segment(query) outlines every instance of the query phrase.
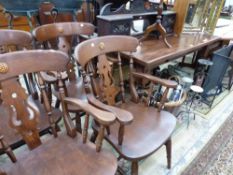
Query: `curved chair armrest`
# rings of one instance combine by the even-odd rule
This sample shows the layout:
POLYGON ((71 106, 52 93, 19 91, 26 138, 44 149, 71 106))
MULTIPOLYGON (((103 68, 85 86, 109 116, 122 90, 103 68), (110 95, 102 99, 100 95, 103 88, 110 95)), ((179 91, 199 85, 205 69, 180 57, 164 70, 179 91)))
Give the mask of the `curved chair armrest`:
MULTIPOLYGON (((172 108, 177 107, 183 104, 187 97, 187 92, 184 91, 184 92, 181 99, 178 101, 172 101, 164 103, 164 107, 167 108, 172 108)), ((159 104, 159 102, 156 103, 159 104)))
POLYGON ((154 83, 158 83, 169 88, 176 88, 177 84, 177 82, 171 80, 163 79, 157 77, 149 74, 143 73, 132 72, 132 75, 137 78, 137 77, 140 78, 144 78, 154 83))
POLYGON ((115 107, 107 105, 103 103, 96 99, 93 95, 89 94, 87 94, 87 98, 89 103, 98 108, 105 111, 111 112, 117 117, 117 121, 121 124, 125 125, 130 124, 133 120, 133 115, 129 112, 125 110, 115 107))
POLYGON ((75 105, 76 105, 82 109, 84 111, 89 114, 93 116, 95 120, 96 120, 101 124, 105 126, 107 126, 115 122, 116 116, 114 114, 109 111, 109 112, 98 109, 95 107, 81 100, 74 98, 66 97, 65 99, 64 97, 64 102, 68 104, 75 105))

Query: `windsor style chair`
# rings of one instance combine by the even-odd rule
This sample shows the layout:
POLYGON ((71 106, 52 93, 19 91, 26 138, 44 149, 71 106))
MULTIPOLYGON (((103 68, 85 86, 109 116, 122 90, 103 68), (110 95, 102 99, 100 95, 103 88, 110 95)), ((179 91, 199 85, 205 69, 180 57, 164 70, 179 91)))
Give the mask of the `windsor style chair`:
MULTIPOLYGON (((0 30, 0 46, 2 49, 1 51, 2 55, 8 53, 6 52, 11 52, 19 50, 23 50, 32 48, 32 35, 28 32, 21 31, 17 30, 0 30)), ((46 105, 41 103, 41 102, 38 98, 38 88, 36 87, 36 83, 33 74, 25 74, 21 77, 23 77, 23 84, 26 84, 28 94, 30 95, 30 99, 34 101, 37 105, 39 109, 40 113, 39 118, 41 122, 39 124, 39 131, 40 135, 42 135, 50 132, 51 128, 48 119, 51 114, 47 111, 46 106, 46 105)), ((4 106, 1 102, 2 101, 1 92, 0 93, 0 133, 7 136, 7 141, 10 146, 14 149, 24 144, 24 142, 20 136, 21 135, 17 134, 11 130, 7 130, 9 129, 8 122, 9 114, 4 106)), ((58 130, 57 124, 60 120, 62 115, 61 110, 52 108, 52 115, 54 116, 55 120, 56 127, 58 130)), ((0 148, 0 154, 5 152, 4 151, 8 148, 2 147, 4 148, 0 148)), ((22 78, 19 79, 22 80, 22 78)), ((1 87, 1 82, 0 85, 1 87)))
MULTIPOLYGON (((80 100, 73 98, 65 98, 63 81, 61 79, 61 71, 65 71, 70 58, 65 54, 59 51, 51 51, 37 50, 35 51, 21 51, 0 55, 0 80, 2 87, 2 95, 3 105, 7 108, 8 118, 5 118, 8 127, 4 127, 6 131, 12 130, 19 133, 28 146, 29 150, 25 150, 17 151, 17 154, 12 152, 7 143, 7 135, 0 134, 0 142, 2 147, 9 147, 5 150, 12 162, 8 161, 0 164, 0 170, 7 174, 16 175, 20 174, 27 175, 66 175, 70 174, 77 175, 88 175, 92 174, 103 175, 114 175, 117 168, 117 160, 111 153, 101 149, 103 137, 101 131, 97 139, 96 146, 87 139, 88 130, 89 115, 99 122, 104 131, 106 127, 112 124, 115 120, 115 116, 109 112, 102 111, 80 100), (17 76, 24 74, 35 73, 38 80, 39 86, 49 113, 53 114, 45 90, 45 84, 38 71, 57 71, 59 86, 59 91, 63 108, 63 119, 65 126, 65 132, 58 132, 53 128, 54 138, 47 138, 41 139, 39 135, 39 131, 38 127, 41 122, 39 109, 21 86, 17 76), (77 133, 73 123, 66 108, 66 104, 72 104, 79 107, 86 112, 85 127, 82 138, 80 138, 81 135, 77 133)), ((55 120, 54 115, 48 115, 51 127, 54 128, 55 120)))
MULTIPOLYGON (((68 54, 70 58, 70 62, 67 66, 66 74, 65 72, 62 79, 66 80, 66 90, 67 96, 74 97, 81 99, 86 99, 85 92, 83 88, 82 79, 81 77, 77 75, 77 66, 73 58, 73 46, 77 44, 81 41, 80 35, 87 35, 89 36, 93 34, 95 29, 93 25, 88 23, 68 22, 62 23, 56 23, 44 25, 37 27, 33 32, 35 39, 42 45, 44 49, 55 49, 60 50, 68 54)), ((81 132, 81 120, 82 112, 79 107, 69 104, 68 107, 68 111, 76 114, 76 126, 78 131, 81 132)), ((48 84, 48 93, 52 94, 51 84, 56 85, 57 82, 55 77, 46 73, 42 73, 42 77, 48 84)), ((54 88, 53 94, 57 97, 58 101, 56 106, 58 106, 60 99, 56 88, 54 88)))
MULTIPOLYGON (((138 162, 152 154, 163 145, 166 145, 168 168, 171 168, 171 146, 172 148, 171 136, 176 124, 176 119, 172 114, 166 111, 162 110, 166 101, 168 92, 170 88, 176 88, 177 83, 173 81, 162 79, 143 73, 134 72, 133 65, 133 58, 130 59, 129 68, 130 66, 129 81, 130 94, 126 93, 127 91, 122 69, 122 61, 120 52, 134 52, 138 45, 138 40, 129 36, 106 36, 84 41, 78 45, 75 50, 75 56, 78 62, 82 66, 83 72, 83 77, 85 89, 89 103, 102 110, 111 112, 115 114, 117 118, 117 122, 107 129, 107 133, 104 137, 115 149, 119 154, 119 158, 123 158, 132 162, 131 174, 136 175, 138 174, 138 162), (157 106, 157 108, 149 106, 148 99, 145 104, 137 93, 138 87, 136 79, 147 79, 153 84, 160 84, 166 87, 161 99, 157 106), (116 52, 118 58, 112 62, 116 62, 117 66, 111 65, 110 61, 107 54, 112 52, 116 52), (92 60, 97 58, 97 64, 93 69, 89 69, 92 60), (118 76, 113 76, 112 72, 118 72, 118 76), (119 83, 115 83, 117 78, 119 83)), ((91 141, 95 141, 96 136, 101 130, 97 120, 93 124, 94 133, 91 141)))

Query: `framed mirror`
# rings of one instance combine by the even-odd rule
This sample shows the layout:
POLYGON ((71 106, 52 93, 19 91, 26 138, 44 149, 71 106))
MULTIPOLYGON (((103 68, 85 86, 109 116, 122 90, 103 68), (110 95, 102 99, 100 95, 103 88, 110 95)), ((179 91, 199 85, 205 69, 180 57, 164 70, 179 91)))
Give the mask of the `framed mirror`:
POLYGON ((213 33, 216 26, 217 22, 218 19, 224 4, 225 0, 189 0, 189 4, 186 16, 184 27, 184 32, 198 32, 198 31, 202 32, 206 32, 211 34, 213 33))

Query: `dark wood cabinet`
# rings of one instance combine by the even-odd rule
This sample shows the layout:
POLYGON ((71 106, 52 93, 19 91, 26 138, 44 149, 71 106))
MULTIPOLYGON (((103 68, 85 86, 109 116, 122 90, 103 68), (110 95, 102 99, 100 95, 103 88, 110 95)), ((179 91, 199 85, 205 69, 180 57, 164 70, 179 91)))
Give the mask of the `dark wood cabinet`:
MULTIPOLYGON (((107 15, 101 15, 97 16, 97 20, 98 34, 99 36, 110 35, 130 35, 130 33, 132 25, 133 20, 138 19, 146 19, 149 23, 149 25, 154 23, 156 19, 157 13, 158 12, 148 12, 146 13, 127 14, 107 15)), ((161 22, 168 34, 170 34, 174 32, 174 28, 176 17, 176 13, 173 11, 164 11, 162 15, 162 20, 161 22)))

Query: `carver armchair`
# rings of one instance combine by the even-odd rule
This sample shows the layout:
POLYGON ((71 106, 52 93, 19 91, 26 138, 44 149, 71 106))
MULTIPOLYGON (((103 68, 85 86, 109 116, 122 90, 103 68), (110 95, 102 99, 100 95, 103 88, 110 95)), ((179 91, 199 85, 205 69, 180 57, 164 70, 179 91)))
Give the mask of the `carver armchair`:
MULTIPOLYGON (((69 55, 70 61, 65 72, 64 71, 62 79, 66 82, 66 88, 65 93, 66 91, 67 96, 74 97, 84 100, 86 99, 85 93, 83 87, 82 81, 82 77, 78 73, 79 69, 75 63, 73 57, 73 53, 74 45, 80 43, 82 39, 80 36, 83 35, 89 36, 93 34, 95 29, 93 25, 88 23, 68 22, 62 23, 56 23, 44 25, 38 27, 34 29, 33 34, 37 42, 37 47, 41 47, 45 49, 54 49, 62 51, 69 55)), ((47 91, 50 95, 50 101, 52 97, 52 94, 56 96, 57 100, 56 106, 58 107, 60 103, 58 92, 56 87, 57 81, 56 77, 48 73, 43 72, 41 75, 48 85, 47 91), (52 84, 55 87, 52 92, 52 84)), ((83 112, 77 106, 69 104, 68 107, 68 111, 76 114, 75 118, 76 120, 76 126, 78 131, 81 132, 81 117, 83 112)))
MULTIPOLYGON (((157 77, 143 73, 134 72, 133 63, 133 58, 130 58, 129 63, 129 83, 124 83, 127 82, 123 75, 122 64, 128 64, 122 61, 120 52, 135 52, 138 45, 138 40, 132 37, 126 36, 107 36, 88 40, 83 42, 76 47, 75 52, 75 56, 78 62, 82 66, 83 72, 83 77, 85 89, 89 103, 102 110, 114 113, 117 118, 117 122, 110 127, 107 128, 107 132, 104 136, 107 141, 112 145, 119 154, 119 158, 123 158, 132 162, 131 174, 135 175, 138 174, 138 162, 152 154, 162 146, 166 145, 168 164, 169 169, 171 166, 171 148, 172 144, 171 140, 171 136, 176 124, 176 118, 170 113, 163 110, 164 105, 167 100, 167 94, 170 88, 175 88, 177 84, 173 81, 161 79, 157 77), (156 108, 148 105, 148 100, 139 99, 137 82, 141 83, 139 79, 147 79, 153 84, 159 84, 164 85, 165 89, 160 101, 156 108), (108 53, 111 53, 111 58, 108 60, 108 53), (112 61, 114 52, 116 59, 112 61), (92 64, 96 62, 98 64, 92 64)), ((94 132, 92 137, 92 141, 95 141, 96 136, 101 130, 98 121, 94 120, 93 125, 94 132)))
MULTIPOLYGON (((116 159, 111 153, 101 149, 102 139, 103 141, 102 132, 97 139, 96 146, 87 139, 88 132, 87 128, 90 115, 99 122, 101 128, 105 128, 111 125, 115 120, 115 116, 109 112, 102 111, 80 100, 76 99, 65 98, 63 81, 61 79, 61 71, 65 71, 69 59, 67 55, 61 52, 55 51, 47 51, 41 50, 37 51, 22 51, 0 55, 0 80, 2 87, 2 100, 9 118, 5 119, 8 126, 5 130, 8 131, 12 130, 14 133, 18 133, 26 143, 29 149, 21 149, 14 154, 8 145, 7 140, 8 134, 4 135, 0 133, 0 145, 7 148, 5 151, 11 159, 11 161, 1 162, 0 166, 0 170, 7 174, 16 175, 20 174, 25 175, 82 175, 89 175, 93 174, 100 175, 114 175, 117 167, 117 163, 116 159), (54 136, 57 138, 44 137, 42 140, 39 135, 40 112, 37 105, 28 95, 18 79, 19 75, 31 73, 36 73, 39 86, 43 95, 44 102, 49 110, 49 113, 52 114, 49 102, 45 92, 45 84, 38 71, 58 71, 59 91, 63 108, 63 121, 65 125, 65 131, 58 133, 54 129, 54 136), (86 113, 85 123, 85 127, 82 138, 80 138, 81 135, 77 133, 66 107, 67 104, 71 104, 80 108, 86 113)), ((55 119, 54 115, 49 115, 48 118, 52 127, 55 119)))
MULTIPOLYGON (((33 74, 27 73, 20 76, 20 81, 26 86, 26 90, 28 94, 30 99, 34 101, 39 109, 40 113, 39 118, 40 122, 38 126, 39 126, 39 130, 40 136, 47 133, 51 133, 52 129, 48 119, 50 115, 53 115, 55 124, 53 125, 54 130, 58 128, 58 123, 61 119, 62 114, 59 109, 51 108, 52 114, 49 110, 46 105, 39 100, 38 94, 41 94, 36 84, 35 78, 33 74)), ((16 30, 6 30, 2 29, 0 32, 0 46, 2 49, 1 56, 9 52, 13 52, 19 50, 24 50, 32 48, 32 35, 28 32, 16 30)), ((25 143, 20 136, 20 135, 16 133, 9 129, 8 121, 9 115, 7 108, 1 103, 2 99, 1 91, 0 94, 0 133, 7 136, 6 140, 10 146, 14 149, 25 143)), ((4 152, 8 148, 4 147, 0 147, 0 154, 4 153, 4 152)), ((1 82, 0 85, 1 88, 1 82)))

